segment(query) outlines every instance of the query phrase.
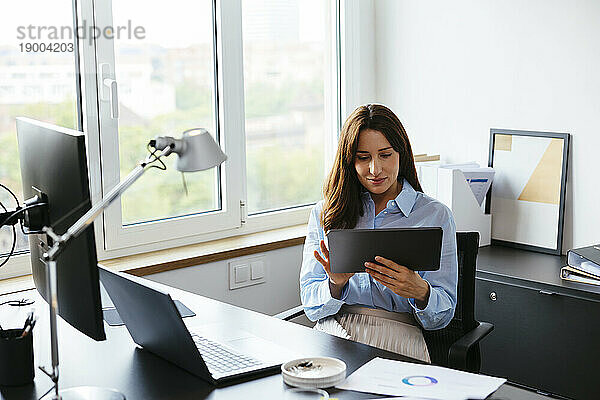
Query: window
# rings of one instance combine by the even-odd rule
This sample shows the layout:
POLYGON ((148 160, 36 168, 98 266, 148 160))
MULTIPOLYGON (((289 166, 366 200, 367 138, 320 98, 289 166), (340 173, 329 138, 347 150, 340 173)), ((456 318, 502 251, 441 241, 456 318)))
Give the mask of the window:
POLYGON ((209 130, 229 155, 229 159, 223 167, 199 173, 182 175, 173 168, 175 156, 166 159, 168 171, 150 170, 117 202, 106 211, 104 217, 104 249, 115 250, 146 244, 164 244, 165 239, 191 238, 201 233, 239 228, 241 224, 240 212, 241 189, 233 183, 240 181, 240 152, 236 150, 235 133, 223 135, 226 115, 217 94, 218 78, 214 21, 215 9, 212 1, 174 0, 168 8, 152 6, 142 1, 120 2, 96 2, 94 14, 97 27, 113 27, 114 37, 101 37, 86 52, 95 51, 96 61, 89 68, 96 68, 100 89, 97 94, 98 129, 102 163, 102 191, 106 193, 128 174, 145 155, 147 141, 157 135, 180 136, 184 130, 201 126, 209 130), (118 97, 113 99, 101 85, 106 78, 117 80, 118 97), (110 105, 118 101, 118 116, 110 105), (184 191, 183 178, 188 192, 184 191))
MULTIPOLYGON (((121 89, 119 98, 120 114, 118 124, 120 179, 124 178, 140 158, 149 138, 167 134, 175 136, 192 127, 204 127, 212 133, 216 132, 214 108, 214 68, 212 24, 212 5, 211 1, 173 0, 168 8, 158 7, 148 7, 146 1, 113 2, 113 25, 126 26, 129 20, 147 32, 143 39, 126 37, 114 40, 115 64, 115 75, 121 89)), ((125 226, 210 211, 220 210, 221 202, 218 174, 211 170, 185 176, 188 194, 183 191, 182 178, 173 167, 162 173, 148 173, 122 197, 122 222, 125 226)))
MULTIPOLYGON (((100 258, 130 254, 306 222, 310 206, 321 197, 321 184, 333 153, 339 127, 338 0, 173 0, 167 8, 138 0, 128 2, 80 0, 30 1, 26 4, 14 3, 5 10, 0 28, 0 181, 22 197, 14 118, 21 115, 86 131, 92 202, 97 202, 145 157, 145 143, 155 135, 180 136, 183 130, 196 127, 208 128, 229 157, 219 169, 183 176, 173 169, 174 157, 167 159, 168 171, 149 171, 103 214, 95 226, 100 258), (78 47, 59 52, 38 52, 30 45, 46 43, 72 44, 75 32, 81 35, 78 47), (111 107, 111 98, 103 86, 104 78, 116 80, 119 94, 112 100, 119 108, 111 107), (82 32, 72 29, 75 11, 78 27, 86 28, 82 32), (99 38, 92 29, 101 28, 99 38)), ((17 255, 0 272, 0 279, 29 272, 27 237, 18 232, 17 255)), ((0 228, 0 255, 8 252, 12 244, 12 228, 0 228)), ((14 208, 14 200, 0 189, 0 202, 8 208, 14 208)))
MULTIPOLYGON (((36 51, 32 46, 48 43, 49 27, 73 26, 72 0, 62 0, 50 2, 41 0, 31 0, 26 2, 12 2, 3 5, 3 11, 0 26, 0 75, 2 84, 0 91, 0 182, 15 192, 20 201, 23 201, 15 122, 15 117, 24 116, 72 128, 78 128, 77 97, 75 62, 76 53, 72 47, 71 51, 59 52, 46 52, 36 51)), ((0 269, 0 278, 28 273, 28 256, 12 258, 9 264, 0 269)), ((1 256, 10 252, 13 240, 12 227, 0 228, 0 261, 5 259, 1 256)), ((28 253, 28 239, 17 229, 16 254, 28 253)), ((16 207, 14 200, 4 189, 0 189, 0 201, 7 209, 16 207)), ((73 40, 69 36, 56 38, 52 43, 72 44, 73 40)))
POLYGON ((246 0, 242 1, 174 0, 168 8, 151 6, 142 1, 118 2, 80 0, 91 13, 98 27, 112 27, 116 37, 102 36, 82 51, 88 53, 86 70, 96 70, 98 81, 89 80, 88 86, 98 85, 97 93, 89 93, 88 131, 99 135, 95 146, 103 165, 91 180, 101 180, 100 192, 105 193, 117 184, 144 155, 146 141, 157 135, 179 136, 185 129, 206 127, 219 142, 229 157, 220 168, 183 176, 172 168, 174 159, 167 159, 168 171, 149 171, 117 202, 104 213, 103 247, 107 256, 161 248, 213 238, 305 222, 311 205, 321 198, 321 188, 327 165, 325 155, 331 148, 330 144, 337 135, 337 82, 335 2, 318 0, 246 0), (116 80, 118 87, 118 116, 111 106, 110 94, 102 86, 105 78, 116 80), (144 34, 116 35, 121 26, 144 34))
MULTIPOLYGON (((325 157, 337 137, 339 108, 337 92, 338 75, 335 0, 172 0, 167 8, 137 0, 127 2, 76 0, 78 27, 86 27, 74 53, 20 53, 17 41, 0 42, 0 76, 4 76, 0 90, 0 180, 19 191, 20 176, 15 148, 14 117, 23 115, 70 127, 78 127, 86 131, 92 202, 97 202, 145 157, 147 141, 157 135, 180 136, 184 130, 197 127, 208 129, 229 157, 220 168, 183 176, 174 169, 174 155, 166 159, 168 171, 150 170, 102 215, 95 227, 100 259, 306 222, 310 206, 321 197, 321 186, 328 163, 325 157), (77 105, 76 66, 80 66, 81 104, 77 105), (117 83, 116 94, 104 85, 111 79, 117 83), (80 126, 77 108, 82 109, 80 126)), ((51 6, 38 0, 35 5, 13 5, 9 14, 27 19, 0 27, 9 33, 1 38, 15 37, 16 25, 72 26, 73 2, 64 0, 51 6)), ((0 252, 6 252, 9 229, 0 231, 0 252)), ((26 238, 20 237, 19 250, 26 250, 26 238)), ((0 200, 14 206, 3 196, 0 200)))
POLYGON ((248 187, 247 198, 249 214, 256 214, 274 210, 300 206, 314 203, 322 197, 321 190, 325 168, 324 140, 332 131, 332 126, 327 114, 329 91, 336 77, 329 73, 331 61, 331 31, 328 17, 331 4, 321 0, 243 0, 244 83, 246 148, 246 166, 248 187))

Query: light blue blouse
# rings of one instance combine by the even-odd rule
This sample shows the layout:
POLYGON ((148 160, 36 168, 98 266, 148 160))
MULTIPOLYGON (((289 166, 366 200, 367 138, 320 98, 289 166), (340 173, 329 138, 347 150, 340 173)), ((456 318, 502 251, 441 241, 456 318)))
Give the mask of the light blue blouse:
POLYGON ((336 314, 343 304, 354 304, 396 312, 411 312, 425 329, 439 329, 445 327, 453 317, 456 304, 457 280, 458 273, 455 225, 452 213, 445 205, 421 192, 418 192, 404 179, 402 190, 394 200, 388 201, 386 208, 375 216, 375 205, 369 192, 362 193, 362 198, 364 214, 359 219, 355 228, 369 229, 413 227, 442 227, 443 233, 440 268, 436 271, 420 271, 419 275, 430 285, 430 294, 427 306, 423 310, 417 308, 413 299, 407 299, 396 294, 366 273, 356 273, 343 289, 340 300, 332 298, 329 287, 328 278, 322 266, 314 257, 314 250, 320 250, 320 240, 327 240, 320 219, 323 206, 323 200, 316 204, 311 213, 303 253, 303 260, 300 275, 300 288, 301 300, 306 314, 310 320, 315 321, 336 314))

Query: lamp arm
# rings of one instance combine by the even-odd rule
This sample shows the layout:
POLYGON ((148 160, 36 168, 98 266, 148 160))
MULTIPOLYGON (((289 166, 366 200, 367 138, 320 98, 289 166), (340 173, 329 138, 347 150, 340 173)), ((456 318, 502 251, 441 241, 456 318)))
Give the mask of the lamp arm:
POLYGON ((104 210, 124 193, 131 185, 141 177, 148 167, 148 164, 140 163, 129 173, 127 177, 111 190, 107 194, 100 202, 96 204, 74 223, 68 229, 63 235, 59 235, 54 232, 51 227, 44 227, 43 230, 54 242, 52 248, 47 251, 43 256, 46 261, 55 260, 65 247, 69 241, 77 237, 88 227, 92 224, 95 220, 104 210))
POLYGON ((101 213, 105 209, 118 198, 152 166, 151 164, 172 153, 174 146, 168 145, 160 152, 157 156, 155 151, 138 164, 127 176, 127 177, 111 190, 107 194, 102 200, 91 208, 61 235, 56 234, 50 226, 44 226, 42 230, 53 240, 53 245, 42 257, 46 267, 47 293, 49 300, 51 363, 51 369, 40 366, 41 370, 54 382, 54 395, 51 399, 60 399, 58 386, 59 378, 59 364, 57 322, 58 299, 57 284, 57 266, 56 259, 65 248, 69 241, 77 237, 88 228, 101 213))
POLYGON ((141 162, 128 174, 126 178, 105 195, 100 202, 96 204, 82 216, 72 225, 68 229, 64 234, 60 235, 56 234, 51 227, 44 227, 43 230, 54 242, 52 247, 43 255, 44 261, 48 261, 55 260, 65 247, 68 242, 77 237, 87 229, 104 210, 117 199, 150 168, 152 162, 171 153, 169 148, 154 159, 147 158, 141 162))

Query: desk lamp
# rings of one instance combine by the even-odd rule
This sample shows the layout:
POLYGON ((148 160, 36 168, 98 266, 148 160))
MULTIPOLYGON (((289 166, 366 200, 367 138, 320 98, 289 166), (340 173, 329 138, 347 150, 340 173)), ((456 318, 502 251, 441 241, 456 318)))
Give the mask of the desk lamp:
MULTIPOLYGON (((193 172, 205 170, 218 166, 228 158, 206 130, 201 128, 194 128, 184 132, 180 140, 169 136, 159 136, 149 142, 148 147, 150 154, 133 169, 126 178, 115 187, 99 202, 92 207, 62 234, 57 234, 50 226, 43 226, 41 230, 53 240, 53 246, 44 253, 42 258, 47 267, 49 308, 50 314, 51 370, 44 367, 39 368, 54 381, 54 390, 46 396, 44 400, 80 400, 84 399, 103 400, 124 400, 125 396, 115 390, 97 387, 86 386, 69 388, 59 391, 57 320, 58 301, 57 290, 57 257, 67 248, 70 241, 81 235, 106 208, 123 194, 147 170, 154 167, 165 170, 167 168, 161 159, 173 153, 178 155, 175 165, 176 169, 182 172, 193 172)), ((48 204, 39 199, 35 199, 40 207, 48 204)), ((36 207, 36 204, 28 204, 22 212, 29 208, 36 207)), ((8 218, 3 224, 9 223, 8 218)))

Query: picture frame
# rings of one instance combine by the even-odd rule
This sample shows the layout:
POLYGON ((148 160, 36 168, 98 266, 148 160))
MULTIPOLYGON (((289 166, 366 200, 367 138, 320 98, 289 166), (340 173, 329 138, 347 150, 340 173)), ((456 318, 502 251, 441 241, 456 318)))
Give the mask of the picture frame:
POLYGON ((569 133, 540 132, 491 128, 490 133, 489 156, 488 166, 495 169, 494 180, 486 199, 486 213, 492 213, 491 245, 502 245, 556 255, 562 255, 562 245, 570 137, 569 133))

